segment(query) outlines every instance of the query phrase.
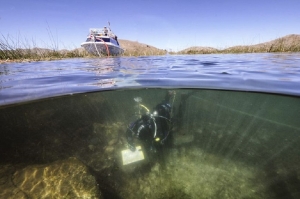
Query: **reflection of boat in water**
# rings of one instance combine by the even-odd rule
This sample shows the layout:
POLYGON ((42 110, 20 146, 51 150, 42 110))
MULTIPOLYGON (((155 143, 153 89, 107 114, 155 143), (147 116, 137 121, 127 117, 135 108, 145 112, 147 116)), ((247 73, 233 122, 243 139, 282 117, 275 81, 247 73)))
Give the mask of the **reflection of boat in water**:
POLYGON ((102 55, 119 55, 123 53, 124 51, 120 46, 116 35, 112 32, 110 28, 104 27, 103 29, 93 28, 90 29, 90 32, 85 42, 84 42, 80 45, 85 48, 85 50, 89 52, 91 54, 99 56, 102 55))

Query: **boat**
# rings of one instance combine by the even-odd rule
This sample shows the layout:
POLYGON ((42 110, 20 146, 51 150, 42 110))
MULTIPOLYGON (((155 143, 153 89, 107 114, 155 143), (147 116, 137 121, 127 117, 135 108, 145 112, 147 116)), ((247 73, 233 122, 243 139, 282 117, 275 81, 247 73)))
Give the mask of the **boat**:
POLYGON ((109 27, 108 27, 101 28, 90 28, 86 41, 81 44, 81 47, 85 47, 83 48, 89 53, 98 56, 111 56, 109 55, 116 56, 121 55, 124 51, 125 50, 121 48, 117 39, 117 36, 113 33, 109 27))

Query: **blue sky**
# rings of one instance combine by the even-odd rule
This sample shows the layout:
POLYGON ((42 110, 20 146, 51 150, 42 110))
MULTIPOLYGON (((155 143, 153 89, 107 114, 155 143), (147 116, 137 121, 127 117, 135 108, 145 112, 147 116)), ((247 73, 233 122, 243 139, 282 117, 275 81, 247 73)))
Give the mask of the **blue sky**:
POLYGON ((120 39, 125 39, 147 44, 163 49, 176 51, 193 46, 207 46, 222 49, 230 46, 255 44, 267 41, 290 34, 300 34, 300 0, 209 0, 205 1, 188 0, 184 1, 170 0, 133 0, 129 1, 119 0, 110 1, 80 0, 53 0, 49 1, 37 0, 0 0, 0 34, 7 36, 23 43, 34 44, 43 47, 55 47, 72 49, 80 46, 87 36, 89 28, 101 27, 106 26, 110 20, 111 28, 120 39))

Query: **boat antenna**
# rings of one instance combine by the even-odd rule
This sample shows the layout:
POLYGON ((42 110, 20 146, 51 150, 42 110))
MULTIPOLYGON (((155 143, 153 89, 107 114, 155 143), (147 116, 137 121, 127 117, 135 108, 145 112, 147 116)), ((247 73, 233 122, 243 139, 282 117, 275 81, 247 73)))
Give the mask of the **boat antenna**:
POLYGON ((108 20, 108 24, 109 26, 108 27, 111 33, 110 22, 108 20))

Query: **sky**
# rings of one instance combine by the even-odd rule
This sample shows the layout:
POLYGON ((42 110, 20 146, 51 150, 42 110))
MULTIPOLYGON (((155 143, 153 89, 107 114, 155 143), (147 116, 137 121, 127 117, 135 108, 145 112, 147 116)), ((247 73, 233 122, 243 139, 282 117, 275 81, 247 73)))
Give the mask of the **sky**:
POLYGON ((78 48, 85 40, 90 28, 101 28, 108 25, 109 20, 112 31, 121 39, 136 41, 163 49, 174 51, 178 51, 193 46, 203 46, 221 49, 237 45, 251 45, 268 41, 290 34, 300 34, 300 0, 188 0, 184 1, 172 0, 115 0, 111 1, 97 0, 48 0, 0 0, 0 39, 9 38, 14 45, 19 45, 66 49, 78 48))

